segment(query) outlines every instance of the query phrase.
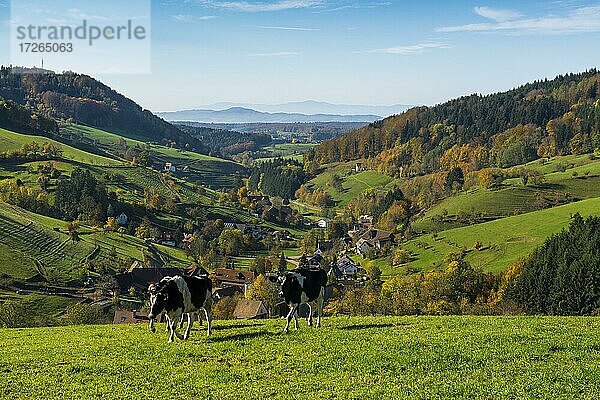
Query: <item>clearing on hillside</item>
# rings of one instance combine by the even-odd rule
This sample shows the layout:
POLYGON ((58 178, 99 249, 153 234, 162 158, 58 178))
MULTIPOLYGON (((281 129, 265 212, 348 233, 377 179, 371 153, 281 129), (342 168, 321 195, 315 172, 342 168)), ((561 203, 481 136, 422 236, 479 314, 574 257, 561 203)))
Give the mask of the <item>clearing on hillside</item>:
POLYGON ((437 237, 431 234, 421 236, 400 246, 407 249, 415 256, 410 266, 425 270, 440 266, 446 255, 464 250, 468 252, 466 259, 474 266, 490 272, 499 272, 503 270, 512 262, 531 253, 535 248, 541 245, 546 238, 556 233, 568 226, 571 216, 576 213, 586 216, 600 214, 600 197, 548 209, 505 218, 485 223, 438 232, 437 237), (482 245, 479 249, 474 248, 478 242, 482 245))

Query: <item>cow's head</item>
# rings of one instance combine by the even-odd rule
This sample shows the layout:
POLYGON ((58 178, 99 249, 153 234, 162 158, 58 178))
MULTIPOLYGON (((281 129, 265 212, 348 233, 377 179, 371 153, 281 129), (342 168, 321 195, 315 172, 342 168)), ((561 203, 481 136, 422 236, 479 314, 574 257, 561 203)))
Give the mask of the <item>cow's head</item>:
POLYGON ((284 297, 284 293, 288 292, 290 287, 293 285, 293 282, 297 282, 297 280, 296 276, 292 273, 287 272, 279 275, 277 281, 281 289, 279 295, 284 297))
POLYGON ((150 300, 150 312, 148 316, 150 323, 151 332, 155 332, 154 324, 157 316, 164 310, 167 303, 168 297, 168 292, 164 286, 159 291, 155 285, 151 285, 149 288, 150 300))

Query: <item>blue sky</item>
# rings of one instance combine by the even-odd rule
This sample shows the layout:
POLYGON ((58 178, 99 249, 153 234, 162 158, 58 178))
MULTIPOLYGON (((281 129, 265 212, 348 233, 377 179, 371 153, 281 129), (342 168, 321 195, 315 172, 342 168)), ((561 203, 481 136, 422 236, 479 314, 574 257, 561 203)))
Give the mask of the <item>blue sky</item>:
MULTIPOLYGON (((508 89, 528 81, 600 66, 600 2, 571 0, 557 1, 482 1, 290 0, 253 1, 219 0, 152 0, 152 72, 148 74, 105 74, 97 77, 151 110, 162 111, 197 107, 217 102, 277 103, 310 99, 349 104, 433 104, 474 92, 486 93, 508 89)), ((8 1, 0 0, 0 15, 5 22, 8 18, 8 1)), ((7 46, 3 46, 0 61, 7 64, 7 46)), ((1 32, 0 41, 8 41, 9 33, 1 32)))

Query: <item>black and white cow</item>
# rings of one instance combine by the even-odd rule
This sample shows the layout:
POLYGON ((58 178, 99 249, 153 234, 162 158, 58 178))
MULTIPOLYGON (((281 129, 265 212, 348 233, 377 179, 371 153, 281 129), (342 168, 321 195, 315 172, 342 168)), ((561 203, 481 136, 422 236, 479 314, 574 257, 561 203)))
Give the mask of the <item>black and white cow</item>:
POLYGON ((311 302, 316 302, 317 310, 317 321, 316 326, 320 328, 320 319, 323 313, 323 306, 326 286, 328 279, 327 273, 322 269, 302 269, 300 268, 290 272, 287 272, 279 278, 282 288, 282 294, 285 302, 290 308, 288 315, 284 332, 288 332, 291 319, 295 318, 295 329, 298 329, 298 323, 297 310, 300 304, 307 304, 309 308, 308 326, 312 326, 312 311, 311 302))
MULTIPOLYGON (((148 290, 152 303, 152 297, 156 295, 161 288, 170 280, 174 277, 169 276, 161 279, 158 283, 149 285, 148 290)), ((199 312, 192 313, 183 313, 179 321, 179 329, 183 329, 185 321, 191 321, 195 317, 199 324, 202 325, 202 318, 199 312)), ((170 321, 169 316, 165 313, 164 317, 166 322, 166 331, 169 332, 170 330, 170 321)), ((151 330, 155 333, 154 323, 155 322, 151 321, 151 330)), ((199 276, 208 277, 208 273, 199 276)))
POLYGON ((153 332, 155 331, 154 324, 157 316, 164 311, 167 318, 167 328, 170 333, 169 342, 173 342, 175 335, 180 339, 188 339, 193 323, 191 315, 203 310, 207 321, 207 334, 210 335, 211 331, 213 298, 212 300, 212 282, 207 276, 195 277, 174 276, 170 278, 163 278, 159 284, 155 285, 150 293, 150 313, 148 316, 150 320, 150 326, 153 332), (184 315, 187 315, 188 324, 184 336, 180 335, 177 331, 177 324, 184 315))
MULTIPOLYGON (((152 305, 153 298, 167 282, 174 277, 170 276, 169 277, 165 277, 161 279, 158 283, 149 285, 148 290, 150 297, 150 302, 152 305)), ((165 314, 164 316, 166 323, 166 332, 170 331, 170 322, 169 316, 165 314)), ((179 329, 182 329, 186 318, 187 314, 182 314, 181 318, 179 322, 179 329)), ((154 333, 156 329, 154 327, 155 321, 150 319, 150 324, 152 332, 154 333)))

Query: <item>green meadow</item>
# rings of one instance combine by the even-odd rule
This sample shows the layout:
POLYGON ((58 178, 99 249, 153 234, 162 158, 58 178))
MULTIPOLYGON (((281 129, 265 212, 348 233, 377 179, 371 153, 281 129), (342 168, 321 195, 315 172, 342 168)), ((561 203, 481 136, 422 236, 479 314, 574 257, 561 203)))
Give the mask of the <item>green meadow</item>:
POLYGON ((466 259, 474 266, 493 272, 502 272, 511 262, 528 255, 536 248, 541 245, 546 238, 560 231, 568 226, 571 216, 576 213, 586 216, 600 214, 600 197, 586 200, 544 210, 517 215, 475 225, 457 228, 439 232, 435 238, 433 234, 423 235, 402 245, 412 253, 414 258, 410 263, 413 267, 424 270, 431 269, 441 265, 443 260, 448 254, 464 250, 468 252, 466 259), (479 250, 474 247, 479 242, 482 246, 479 250))
POLYGON ((35 398, 44 399, 138 399, 161 398, 244 399, 449 399, 490 399, 503 398, 526 399, 594 399, 600 395, 600 319, 591 317, 374 317, 355 318, 324 318, 321 329, 308 328, 302 320, 300 330, 282 334, 284 320, 230 322, 214 321, 213 336, 206 338, 204 327, 195 327, 189 340, 167 344, 167 333, 160 327, 153 335, 146 325, 67 326, 62 327, 0 330, 0 397, 7 399, 35 398))

